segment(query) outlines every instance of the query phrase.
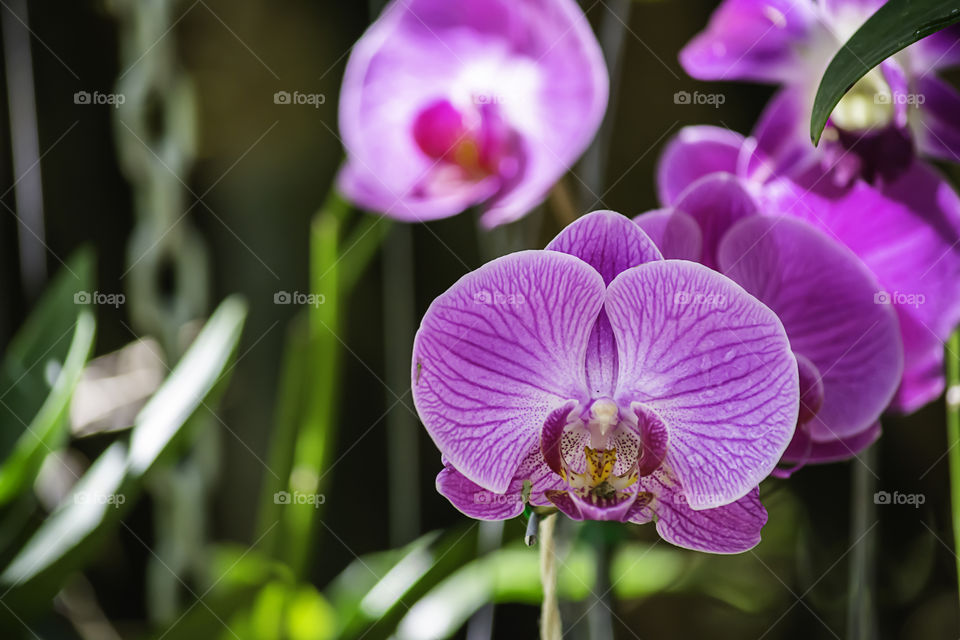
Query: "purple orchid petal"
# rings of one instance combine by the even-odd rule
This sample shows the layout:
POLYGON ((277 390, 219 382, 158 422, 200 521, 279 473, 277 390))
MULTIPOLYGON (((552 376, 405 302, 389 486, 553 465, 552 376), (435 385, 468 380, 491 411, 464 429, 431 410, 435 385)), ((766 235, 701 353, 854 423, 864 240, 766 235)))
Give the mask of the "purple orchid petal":
MULTIPOLYGON (((444 96, 437 89, 457 74, 457 65, 450 55, 437 56, 442 43, 425 40, 417 47, 400 46, 410 37, 407 33, 408 11, 400 2, 389 6, 354 47, 347 65, 340 103, 340 130, 349 160, 339 179, 339 186, 346 196, 362 206, 412 220, 447 216, 457 212, 456 207, 473 205, 476 194, 452 193, 446 189, 439 198, 417 193, 421 184, 428 178, 438 163, 420 151, 412 134, 412 126, 423 107, 444 96), (419 69, 425 81, 412 82, 411 73, 419 69), (396 162, 397 157, 405 157, 405 162, 396 162)), ((489 187, 484 195, 493 195, 489 187)))
MULTIPOLYGON (((843 461, 856 456, 879 438, 882 430, 880 423, 876 422, 860 432, 843 439, 835 439, 825 442, 816 442, 802 429, 797 429, 797 434, 782 458, 786 462, 794 462, 800 465, 843 461)), ((787 477, 797 469, 792 469, 786 474, 779 470, 774 474, 778 477, 787 477)))
MULTIPOLYGON (((633 493, 623 493, 604 501, 599 505, 593 504, 575 493, 571 492, 566 494, 576 507, 576 511, 585 519, 604 521, 625 521, 627 516, 634 507, 637 494, 633 493)), ((561 505, 567 506, 566 499, 558 502, 556 494, 549 494, 550 499, 558 508, 567 513, 561 505)))
POLYGON ((899 384, 903 368, 903 354, 897 318, 891 305, 877 303, 880 287, 873 275, 855 253, 799 219, 758 216, 738 223, 725 237, 718 252, 721 271, 742 286, 776 313, 784 325, 793 350, 810 361, 823 380, 823 404, 805 426, 815 440, 843 439, 861 431, 877 420, 892 398, 899 384))
MULTIPOLYGON (((890 92, 890 102, 892 102, 893 111, 892 126, 902 128, 907 125, 908 115, 908 109, 913 98, 910 92, 910 80, 906 71, 896 59, 891 58, 882 62, 880 66, 881 72, 890 92)), ((875 100, 879 100, 879 95, 875 95, 875 100)))
POLYGON ((616 378, 618 366, 618 358, 615 340, 605 311, 601 309, 589 339, 586 358, 586 375, 588 389, 594 396, 608 396, 612 394, 616 384, 616 378))
POLYGON ((793 0, 724 0, 712 16, 706 29, 689 42, 680 53, 680 61, 687 73, 700 80, 750 80, 764 82, 788 81, 803 76, 804 62, 799 47, 811 38, 817 28, 814 3, 793 0))
POLYGON ((405 220, 424 220, 451 215, 486 200, 488 210, 483 219, 488 227, 518 218, 534 207, 587 146, 602 119, 608 97, 608 80, 602 54, 586 19, 573 0, 529 0, 520 4, 504 0, 467 0, 455 3, 432 0, 394 0, 355 46, 347 65, 340 103, 340 129, 348 159, 338 182, 345 195, 360 205, 405 220), (437 104, 450 105, 443 113, 437 104))
POLYGON ((947 182, 922 162, 914 161, 895 181, 884 185, 881 190, 859 181, 844 193, 825 197, 813 191, 780 190, 772 207, 802 218, 848 246, 871 270, 885 291, 880 300, 889 301, 897 311, 903 338, 905 360, 903 382, 894 402, 896 408, 909 413, 932 400, 943 390, 942 343, 960 322, 960 299, 956 284, 960 278, 960 199, 947 182))
POLYGON ((554 505, 569 518, 576 521, 580 521, 585 519, 585 515, 582 513, 579 502, 575 500, 571 494, 565 491, 553 491, 547 493, 547 496, 554 505))
POLYGON ((960 25, 953 25, 927 37, 912 45, 908 49, 911 60, 911 70, 914 74, 919 76, 929 73, 934 70, 945 69, 960 65, 960 25))
POLYGON ((657 185, 660 202, 665 206, 673 205, 682 192, 695 181, 707 175, 719 172, 737 173, 737 163, 744 141, 744 137, 737 133, 724 128, 709 126, 689 126, 683 128, 666 146, 659 160, 657 170, 657 185))
POLYGON ((956 163, 960 162, 960 124, 956 115, 960 112, 960 94, 949 84, 933 75, 923 75, 918 78, 917 93, 917 101, 921 95, 924 103, 915 109, 915 120, 912 124, 912 129, 920 151, 935 158, 956 163))
POLYGON ((662 260, 663 257, 653 241, 627 217, 612 211, 595 211, 578 219, 566 227, 547 245, 546 249, 574 255, 593 267, 602 275, 605 284, 609 285, 615 277, 625 270, 648 262, 662 260))
MULTIPOLYGON (((460 84, 471 86, 474 93, 497 103, 505 111, 505 118, 522 140, 523 165, 521 173, 488 202, 481 222, 490 228, 520 218, 541 202, 551 187, 571 166, 591 141, 606 111, 609 80, 601 49, 584 14, 573 0, 531 0, 521 3, 504 0, 471 0, 467 2, 451 3, 445 0, 412 0, 425 7, 419 17, 447 44, 449 35, 463 30, 464 25, 482 24, 483 41, 480 45, 489 55, 475 65, 457 49, 458 56, 467 62, 456 79, 460 84), (441 28, 434 27, 434 18, 441 28)), ((467 52, 472 53, 477 45, 468 42, 467 52)))
MULTIPOLYGON (((492 196, 499 188, 499 181, 493 177, 475 182, 452 181, 446 188, 428 194, 417 190, 414 186, 391 188, 387 186, 367 168, 359 167, 358 162, 348 162, 337 175, 337 188, 347 198, 363 208, 381 212, 396 219, 413 222, 445 218, 460 212, 492 196)), ((424 177, 431 171, 426 167, 422 173, 424 177)))
POLYGON ((940 339, 923 321, 909 310, 898 305, 896 308, 900 324, 905 353, 905 366, 903 379, 891 407, 903 413, 911 413, 938 398, 945 388, 943 353, 944 353, 944 340, 940 339))
POLYGON ((876 241, 876 251, 863 258, 878 276, 898 313, 905 347, 906 365, 903 382, 893 405, 903 411, 910 412, 935 399, 944 389, 943 364, 943 345, 954 328, 960 325, 960 246, 960 198, 947 180, 923 162, 915 160, 899 179, 883 186, 883 195, 899 205, 891 209, 890 234, 876 241), (902 251, 909 252, 895 260, 883 260, 884 255, 896 255, 902 251))
POLYGON ((538 441, 543 424, 551 412, 569 400, 586 400, 585 359, 588 339, 604 299, 603 277, 581 260, 559 252, 529 251, 504 256, 466 275, 430 305, 415 339, 412 368, 412 393, 417 410, 433 441, 456 469, 473 482, 494 493, 504 493, 524 456, 538 441))
POLYGON ((563 456, 562 447, 564 428, 567 424, 569 415, 576 407, 576 403, 571 401, 551 413, 544 423, 541 433, 540 448, 545 464, 558 476, 562 474, 563 470, 562 460, 563 456))
POLYGON ((512 482, 505 494, 499 494, 489 491, 470 481, 448 464, 436 478, 436 490, 448 499, 454 507, 469 517, 484 520, 504 520, 514 518, 523 512, 524 506, 522 499, 522 483, 512 482))
MULTIPOLYGON (((755 487, 735 502, 711 509, 695 510, 688 504, 684 493, 664 478, 662 474, 657 474, 643 480, 647 490, 656 493, 657 497, 651 507, 657 521, 657 532, 668 542, 687 549, 722 554, 741 553, 754 547, 761 541, 761 530, 767 521, 767 513, 759 499, 759 488, 755 487)), ((650 521, 644 512, 635 515, 634 521, 640 523, 650 521)))
POLYGON ((797 359, 799 376, 800 404, 800 412, 798 418, 798 425, 804 425, 812 420, 820 411, 823 405, 825 394, 825 390, 823 376, 820 370, 810 359, 803 355, 795 352, 794 354, 797 359))
POLYGON ((675 210, 684 212, 694 219, 701 231, 702 247, 701 263, 711 268, 716 268, 716 251, 721 240, 734 223, 757 214, 757 205, 754 199, 747 191, 740 179, 730 174, 718 173, 705 176, 688 187, 680 196, 675 205, 675 210))
POLYGON ((742 497, 771 472, 790 440, 797 421, 799 399, 797 366, 782 326, 775 314, 729 279, 701 265, 680 260, 648 263, 622 273, 608 288, 605 307, 619 347, 618 389, 614 398, 621 407, 638 401, 662 419, 670 438, 664 464, 678 480, 693 508, 700 509, 722 505, 742 497))
POLYGON ((844 13, 855 14, 861 23, 885 4, 886 0, 821 0, 821 4, 826 12, 833 18, 842 17, 844 13))
MULTIPOLYGON (((627 269, 647 262, 664 259, 651 239, 627 218, 618 213, 610 211, 596 211, 580 218, 568 226, 547 245, 546 250, 558 251, 578 257, 596 269, 603 277, 605 284, 609 284, 618 274, 627 269)), ((617 357, 615 341, 605 314, 602 310, 591 335, 587 353, 587 379, 590 390, 597 396, 612 394, 617 370, 617 357)))
POLYGON ((757 151, 770 163, 763 172, 764 176, 775 175, 797 175, 821 159, 821 153, 812 143, 809 136, 808 115, 813 109, 813 97, 801 87, 787 87, 777 92, 764 109, 754 127, 753 134, 757 144, 757 151))
POLYGON ((485 520, 501 520, 514 518, 524 510, 524 485, 530 483, 529 502, 541 506, 549 504, 544 492, 563 489, 563 481, 545 464, 538 443, 524 458, 505 492, 495 493, 487 490, 469 480, 448 463, 437 477, 436 484, 438 492, 445 496, 460 511, 473 518, 485 520))
POLYGON ((691 216, 683 212, 670 209, 661 209, 647 212, 634 218, 634 222, 650 237, 660 250, 666 259, 675 259, 697 261, 701 259, 703 242, 699 225, 691 216))
POLYGON ((637 418, 643 450, 642 456, 638 462, 638 470, 641 477, 650 475, 661 466, 667 452, 669 434, 666 426, 656 413, 638 403, 633 403, 633 410, 637 418))

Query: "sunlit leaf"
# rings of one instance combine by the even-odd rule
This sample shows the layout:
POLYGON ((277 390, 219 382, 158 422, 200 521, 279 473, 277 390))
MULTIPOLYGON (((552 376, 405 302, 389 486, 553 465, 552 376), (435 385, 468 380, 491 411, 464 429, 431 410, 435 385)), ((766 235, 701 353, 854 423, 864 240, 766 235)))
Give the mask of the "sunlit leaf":
MULTIPOLYGON (((539 555, 536 549, 517 546, 499 550, 467 564, 445 579, 423 597, 411 605, 409 611, 400 622, 395 638, 407 640, 432 640, 450 637, 481 607, 488 602, 523 602, 537 605, 542 599, 542 588, 539 571, 539 555)), ((587 597, 594 582, 595 563, 593 553, 581 545, 562 560, 558 573, 558 589, 563 598, 573 600, 581 600, 587 597)))
POLYGON ((11 344, 4 358, 0 394, 0 497, 0 506, 10 502, 33 481, 45 456, 61 445, 67 436, 67 419, 70 402, 93 345, 95 330, 94 316, 86 305, 89 301, 93 257, 84 252, 78 255, 54 280, 11 344))
POLYGON ((245 306, 236 299, 228 299, 216 310, 169 377, 135 420, 129 452, 123 443, 112 444, 80 479, 71 492, 41 525, 0 576, 0 587, 24 605, 41 606, 59 589, 69 572, 81 566, 88 554, 104 537, 141 491, 143 475, 170 447, 176 436, 200 407, 204 406, 211 391, 224 381, 230 371, 228 365, 237 345, 245 314, 245 306))
POLYGON ((41 582, 40 592, 56 591, 58 578, 75 566, 74 553, 98 530, 118 519, 118 515, 130 498, 123 486, 127 467, 127 451, 123 443, 114 443, 103 453, 80 479, 66 498, 50 515, 0 575, 0 584, 6 592, 35 581, 41 582), (51 569, 59 563, 59 571, 53 576, 51 569))
POLYGON ((336 625, 334 611, 324 598, 311 586, 305 586, 296 591, 289 600, 286 615, 286 623, 287 637, 291 640, 325 640, 334 637, 336 625))
POLYGON ((206 397, 228 372, 227 365, 238 343, 246 314, 246 305, 236 298, 228 298, 216 310, 195 340, 158 391, 142 409, 135 420, 130 446, 130 474, 139 477, 150 468, 192 414, 203 405, 206 397))
POLYGON ((339 623, 338 637, 375 640, 389 637, 399 621, 417 601, 442 581, 475 558, 477 553, 477 526, 473 523, 465 529, 458 528, 442 534, 436 533, 427 534, 401 549, 375 553, 364 556, 351 563, 329 586, 326 595, 338 613, 339 623))

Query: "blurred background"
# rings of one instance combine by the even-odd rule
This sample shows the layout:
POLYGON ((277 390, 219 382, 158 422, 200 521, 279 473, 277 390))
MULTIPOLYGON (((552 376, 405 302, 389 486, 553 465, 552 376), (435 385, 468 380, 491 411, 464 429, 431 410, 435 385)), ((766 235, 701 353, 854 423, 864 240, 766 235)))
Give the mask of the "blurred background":
MULTIPOLYGON (((441 458, 415 417, 409 393, 409 357, 414 329, 430 301, 466 272, 501 252, 542 246, 560 229, 568 212, 553 199, 519 223, 480 235, 474 213, 411 228, 353 210, 327 194, 344 153, 337 132, 338 89, 350 49, 381 3, 266 0, 8 0, 2 2, 3 80, 0 158, 0 340, 4 346, 0 399, 0 636, 7 638, 536 638, 540 596, 537 551, 523 546, 524 519, 482 526, 457 512, 433 487, 441 458)), ((910 417, 885 419, 885 435, 859 462, 807 467, 788 482, 769 480, 761 489, 770 517, 761 546, 737 557, 688 553, 660 541, 652 527, 559 524, 561 608, 569 638, 955 638, 960 636, 956 567, 951 538, 943 409, 937 403, 910 417), (875 504, 879 491, 913 496, 911 504, 875 504)), ((581 4, 604 45, 616 89, 599 144, 560 185, 581 213, 605 207, 631 216, 657 206, 653 172, 663 144, 684 125, 712 124, 747 133, 772 91, 768 87, 697 83, 677 63, 678 50, 705 25, 715 3, 702 0, 584 0, 581 4), (720 93, 723 104, 676 104, 675 92, 720 93)))

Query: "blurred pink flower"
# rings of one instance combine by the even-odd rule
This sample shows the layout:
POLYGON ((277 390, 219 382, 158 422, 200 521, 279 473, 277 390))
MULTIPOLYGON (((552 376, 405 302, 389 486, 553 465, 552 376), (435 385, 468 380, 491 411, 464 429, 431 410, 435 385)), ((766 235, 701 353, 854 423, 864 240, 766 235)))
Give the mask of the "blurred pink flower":
POLYGON ((357 205, 401 220, 418 221, 449 217, 477 204, 484 207, 483 223, 489 227, 519 219, 542 201, 554 183, 569 169, 593 138, 606 110, 609 83, 602 53, 586 19, 573 0, 393 0, 355 46, 348 63, 340 100, 340 128, 348 160, 338 179, 340 191, 357 205))

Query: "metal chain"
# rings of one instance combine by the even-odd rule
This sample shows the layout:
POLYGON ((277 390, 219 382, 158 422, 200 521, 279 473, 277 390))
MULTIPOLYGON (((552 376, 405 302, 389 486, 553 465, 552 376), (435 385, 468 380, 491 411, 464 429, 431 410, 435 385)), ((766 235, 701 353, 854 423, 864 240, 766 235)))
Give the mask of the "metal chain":
MULTIPOLYGON (((208 266, 202 238, 188 217, 189 176, 196 154, 196 121, 194 88, 178 60, 175 33, 177 0, 110 0, 110 7, 118 21, 121 72, 115 90, 124 97, 115 112, 114 129, 120 165, 132 187, 136 222, 127 250, 127 287, 130 319, 136 332, 158 336, 170 362, 177 361, 184 347, 180 332, 186 323, 205 314, 208 300, 208 266)), ((146 486, 154 498, 156 545, 147 567, 148 614, 156 625, 170 624, 181 610, 182 586, 202 562, 208 521, 203 516, 220 454, 219 432, 209 424, 197 423, 192 448, 175 463, 169 463, 154 470, 146 486)))
POLYGON ((157 335, 171 359, 180 354, 178 335, 183 324, 202 315, 207 308, 208 267, 202 239, 188 216, 188 178, 196 153, 196 121, 194 92, 190 80, 178 63, 173 21, 178 0, 112 0, 110 6, 119 21, 121 74, 117 84, 117 92, 125 97, 116 110, 114 121, 120 164, 133 189, 136 224, 127 251, 127 287, 131 319, 137 332, 157 335))

